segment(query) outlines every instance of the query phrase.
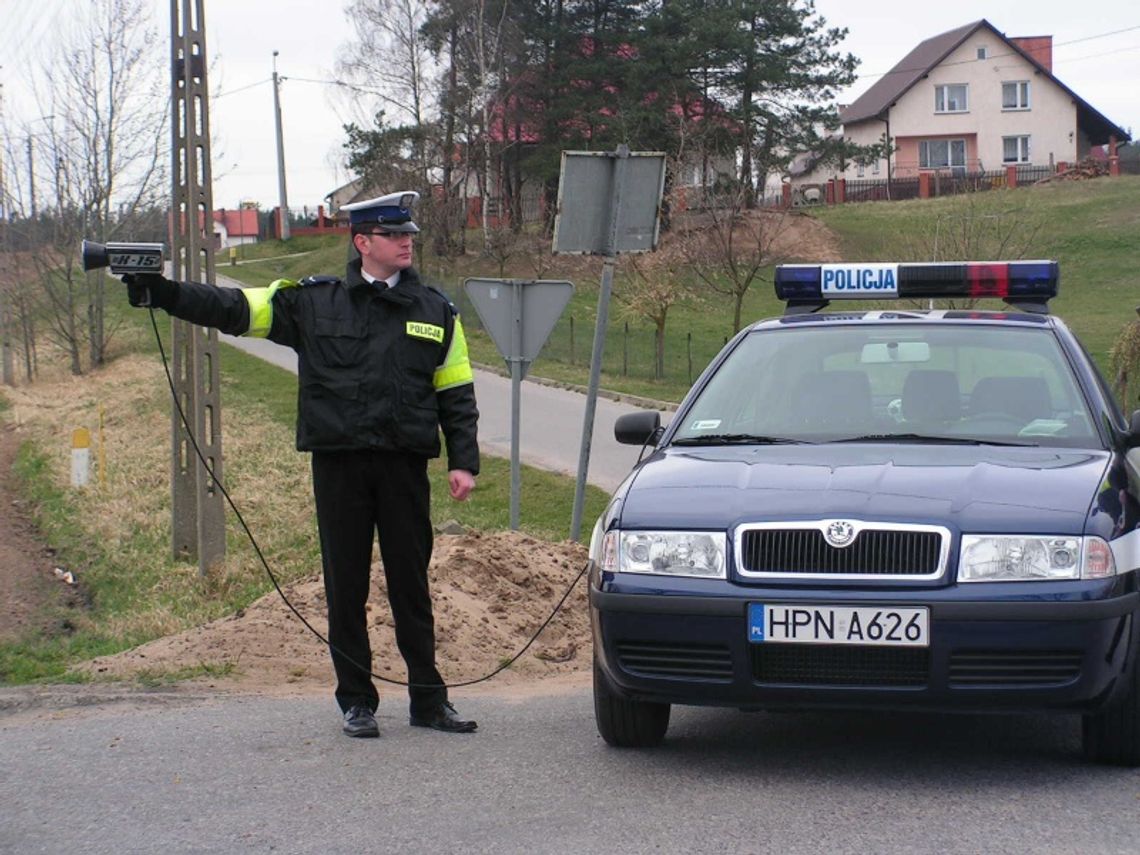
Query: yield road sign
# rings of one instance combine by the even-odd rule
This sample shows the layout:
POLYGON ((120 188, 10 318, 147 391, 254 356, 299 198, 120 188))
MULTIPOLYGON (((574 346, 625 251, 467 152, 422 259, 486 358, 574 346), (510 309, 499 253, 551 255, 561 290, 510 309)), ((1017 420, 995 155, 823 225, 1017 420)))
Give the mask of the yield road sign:
POLYGON ((568 281, 540 281, 469 278, 463 284, 484 327, 509 365, 519 363, 523 377, 551 333, 573 292, 573 284, 568 281))
POLYGON ((529 365, 537 356, 572 294, 573 284, 566 281, 528 281, 467 278, 464 285, 485 328, 508 363, 512 385, 511 408, 511 480, 510 523, 512 531, 519 528, 521 480, 520 468, 521 382, 529 365))

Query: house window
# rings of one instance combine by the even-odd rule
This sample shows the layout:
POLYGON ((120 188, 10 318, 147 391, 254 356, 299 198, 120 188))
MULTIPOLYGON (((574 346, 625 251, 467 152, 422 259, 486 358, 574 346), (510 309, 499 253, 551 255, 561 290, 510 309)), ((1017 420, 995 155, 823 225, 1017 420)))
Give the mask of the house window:
POLYGON ((964 84, 951 84, 935 86, 935 113, 949 113, 966 112, 968 108, 968 86, 964 84))
POLYGON ((1006 110, 1029 110, 1029 80, 1015 80, 1001 85, 1001 109, 1006 110))
POLYGON ((857 163, 857 177, 862 179, 865 175, 865 164, 862 160, 857 163))
POLYGON ((1030 136, 1015 136, 1003 137, 1003 164, 1030 163, 1030 136))
POLYGON ((880 175, 880 161, 877 159, 872 162, 872 175, 880 175))
POLYGON ((964 169, 966 164, 966 147, 965 140, 937 140, 919 141, 919 166, 923 169, 936 169, 947 168, 964 169))
POLYGON ((985 46, 979 46, 976 52, 976 56, 978 60, 983 60, 988 58, 988 48, 985 46))

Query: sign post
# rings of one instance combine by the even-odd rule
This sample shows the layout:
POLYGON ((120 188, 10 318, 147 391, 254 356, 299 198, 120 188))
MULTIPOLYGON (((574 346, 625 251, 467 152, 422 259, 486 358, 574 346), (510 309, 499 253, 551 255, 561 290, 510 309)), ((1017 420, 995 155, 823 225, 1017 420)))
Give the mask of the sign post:
POLYGON ((521 420, 521 381, 549 336, 572 294, 574 285, 568 281, 537 281, 469 278, 463 284, 483 325, 507 363, 512 381, 511 406, 511 470, 510 525, 512 530, 518 530, 521 481, 519 455, 521 420))
POLYGON ((579 540, 593 429, 616 255, 623 252, 645 252, 656 248, 659 232, 659 215, 665 176, 665 154, 653 152, 632 152, 622 144, 613 153, 563 151, 553 249, 555 253, 600 254, 604 256, 603 266, 571 526, 571 541, 579 540))

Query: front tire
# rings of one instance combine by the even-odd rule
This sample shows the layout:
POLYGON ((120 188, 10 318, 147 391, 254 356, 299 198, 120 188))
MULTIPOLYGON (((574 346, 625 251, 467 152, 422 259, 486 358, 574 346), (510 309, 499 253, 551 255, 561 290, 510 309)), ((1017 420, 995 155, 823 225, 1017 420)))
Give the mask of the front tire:
POLYGON ((1126 678, 1127 683, 1118 696, 1114 698, 1100 711, 1082 716, 1082 745, 1085 758, 1090 761, 1120 766, 1133 767, 1140 765, 1140 660, 1134 658, 1126 678))
POLYGON ((595 658, 593 666, 593 692, 596 723, 599 733, 608 745, 619 747, 644 748, 657 746, 662 742, 668 727, 671 707, 666 703, 645 702, 626 699, 615 693, 595 658))

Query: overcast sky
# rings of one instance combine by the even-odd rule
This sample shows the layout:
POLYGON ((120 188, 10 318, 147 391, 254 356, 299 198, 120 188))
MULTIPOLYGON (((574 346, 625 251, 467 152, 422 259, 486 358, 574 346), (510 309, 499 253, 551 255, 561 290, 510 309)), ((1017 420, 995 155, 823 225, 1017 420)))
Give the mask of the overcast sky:
MULTIPOLYGON (((354 36, 340 0, 205 0, 207 52, 215 64, 210 88, 223 94, 210 105, 210 122, 220 147, 213 158, 215 207, 234 207, 246 199, 270 207, 277 203, 278 188, 272 89, 273 51, 278 50, 277 71, 284 79, 281 90, 289 207, 315 209, 325 195, 351 178, 340 164, 343 123, 354 118, 352 102, 331 82, 338 50, 354 36)), ((816 8, 830 23, 850 30, 842 48, 861 58, 860 79, 839 101, 849 104, 923 39, 985 17, 1006 36, 1051 35, 1054 41, 1054 75, 1118 126, 1140 133, 1140 5, 1131 0, 1107 0, 1088 14, 1070 0, 958 0, 954 3, 915 5, 892 0, 816 0, 816 8)), ((68 20, 68 11, 91 0, 0 0, 0 83, 4 84, 4 112, 9 127, 39 115, 26 93, 26 75, 34 57, 49 46, 55 22, 68 20)), ((154 11, 154 23, 160 34, 169 35, 169 0, 148 0, 154 11)))

